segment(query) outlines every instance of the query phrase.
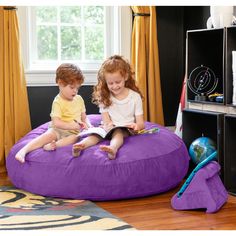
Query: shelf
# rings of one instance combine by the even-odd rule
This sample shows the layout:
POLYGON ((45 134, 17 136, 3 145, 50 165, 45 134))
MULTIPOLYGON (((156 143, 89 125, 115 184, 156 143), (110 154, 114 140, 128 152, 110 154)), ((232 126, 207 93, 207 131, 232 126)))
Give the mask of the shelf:
POLYGON ((213 103, 219 103, 217 102, 209 102, 207 94, 208 95, 212 94, 216 92, 223 95, 223 104, 225 104, 224 83, 224 57, 225 49, 224 51, 225 39, 225 31, 223 27, 219 29, 187 31, 187 72, 188 84, 190 77, 192 82, 192 86, 187 85, 187 101, 196 101, 200 103, 208 102, 213 103), (197 101, 198 99, 195 94, 193 90, 202 91, 206 97, 206 101, 197 101), (216 80, 218 80, 217 86, 214 86, 216 80), (215 88, 210 92, 208 90, 212 88, 215 88), (214 81, 213 72, 216 78, 214 81), (206 78, 203 81, 202 78, 206 78), (189 88, 192 87, 193 89, 189 88), (199 82, 202 81, 202 83, 199 82))
POLYGON ((227 90, 226 97, 226 104, 232 105, 233 89, 233 83, 232 64, 232 51, 236 51, 236 28, 235 26, 233 27, 229 27, 225 29, 226 31, 226 47, 225 64, 225 68, 226 86, 226 92, 227 90))
POLYGON ((230 193, 234 193, 236 196, 236 155, 235 157, 236 149, 235 141, 236 139, 236 116, 234 115, 225 115, 224 120, 224 133, 225 131, 224 140, 224 160, 225 166, 224 164, 225 180, 225 184, 226 188, 230 193))
MULTIPOLYGON (((223 158, 223 120, 224 114, 216 112, 207 112, 196 110, 189 109, 185 109, 183 112, 183 140, 186 145, 188 149, 193 141, 198 138, 203 136, 208 137, 214 141, 216 145, 218 154, 218 161, 222 168, 221 174, 222 180, 223 178, 224 161, 223 158)), ((190 168, 194 167, 193 163, 190 162, 190 168)))

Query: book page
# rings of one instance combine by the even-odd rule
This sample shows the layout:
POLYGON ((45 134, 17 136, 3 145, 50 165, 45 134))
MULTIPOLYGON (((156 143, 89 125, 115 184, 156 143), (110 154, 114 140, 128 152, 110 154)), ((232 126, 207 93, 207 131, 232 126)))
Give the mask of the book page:
POLYGON ((102 138, 106 138, 105 137, 107 133, 103 128, 99 127, 90 127, 92 128, 88 128, 86 131, 86 129, 82 131, 79 135, 80 136, 82 136, 92 134, 96 134, 102 137, 102 138))

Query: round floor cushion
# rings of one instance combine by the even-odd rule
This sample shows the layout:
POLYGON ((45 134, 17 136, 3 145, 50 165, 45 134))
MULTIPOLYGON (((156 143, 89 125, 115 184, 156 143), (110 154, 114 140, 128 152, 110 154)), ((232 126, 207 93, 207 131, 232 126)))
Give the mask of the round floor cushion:
MULTIPOLYGON (((76 158, 72 156, 72 145, 65 146, 53 151, 45 151, 41 148, 31 152, 26 157, 26 161, 23 165, 15 159, 15 153, 27 143, 47 130, 48 123, 42 125, 30 132, 13 146, 7 158, 6 163, 8 174, 12 182, 16 187, 39 195, 63 198, 95 200, 99 201, 132 198, 140 197, 157 194, 168 190, 178 185, 187 173, 189 162, 189 158, 187 150, 182 140, 172 132, 162 126, 149 122, 145 122, 146 128, 159 127, 159 132, 152 134, 143 134, 132 136, 126 138, 124 144, 120 149, 115 160, 109 160, 104 152, 99 149, 99 144, 89 148, 83 151, 80 156, 76 158)), ((89 115, 88 117, 93 125, 98 125, 100 121, 100 115, 89 115)), ((110 141, 104 140, 103 144, 107 143, 110 141)))

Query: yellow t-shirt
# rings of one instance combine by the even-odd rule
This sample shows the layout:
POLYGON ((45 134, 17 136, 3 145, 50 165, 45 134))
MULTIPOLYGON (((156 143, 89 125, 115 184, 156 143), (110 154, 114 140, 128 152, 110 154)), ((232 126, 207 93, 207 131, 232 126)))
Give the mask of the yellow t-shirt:
POLYGON ((86 112, 85 106, 83 98, 79 95, 76 95, 72 101, 69 101, 64 99, 58 94, 54 99, 52 106, 52 109, 50 115, 51 119, 53 117, 57 117, 66 122, 71 122, 75 120, 79 122, 81 122, 81 114, 82 112, 86 112))

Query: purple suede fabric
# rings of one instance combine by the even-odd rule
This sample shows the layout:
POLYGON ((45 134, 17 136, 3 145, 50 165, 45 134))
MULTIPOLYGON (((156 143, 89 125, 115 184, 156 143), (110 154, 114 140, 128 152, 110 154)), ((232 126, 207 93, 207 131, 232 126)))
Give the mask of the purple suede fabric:
POLYGON ((197 172, 192 180, 189 185, 183 193, 183 195, 179 197, 176 194, 172 197, 171 202, 172 207, 177 210, 185 210, 198 209, 203 208, 201 209, 206 209, 206 213, 212 213, 216 212, 224 205, 227 200, 228 196, 227 192, 219 176, 220 166, 216 161, 212 161, 197 172))
MULTIPOLYGON (((177 186, 187 173, 189 162, 188 152, 182 140, 172 132, 161 126, 150 122, 146 122, 146 128, 158 127, 161 130, 157 133, 132 136, 126 138, 124 144, 120 149, 115 160, 109 160, 104 152, 99 149, 99 144, 83 151, 78 158, 74 158, 71 151, 72 145, 59 148, 55 151, 45 151, 41 148, 33 151, 26 156, 26 161, 23 165, 14 158, 18 150, 28 142, 47 130, 48 124, 44 124, 33 130, 15 144, 12 148, 7 158, 6 164, 9 176, 13 184, 19 188, 39 195, 64 198, 94 200, 98 201, 109 200, 133 198, 152 195, 167 191, 177 186)), ((100 123, 101 115, 89 115, 92 124, 97 125, 100 123)), ((105 140, 100 143, 109 143, 105 140)))

